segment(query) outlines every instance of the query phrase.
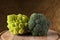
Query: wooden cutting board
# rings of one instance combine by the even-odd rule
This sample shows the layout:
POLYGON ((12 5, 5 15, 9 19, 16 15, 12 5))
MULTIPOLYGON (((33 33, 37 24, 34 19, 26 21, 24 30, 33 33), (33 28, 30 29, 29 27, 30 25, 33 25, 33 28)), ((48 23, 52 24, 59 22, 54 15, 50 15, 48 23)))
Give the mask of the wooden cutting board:
POLYGON ((8 31, 7 31, 1 35, 1 39, 4 40, 57 40, 58 36, 57 32, 53 31, 54 30, 49 30, 47 36, 26 36, 14 35, 12 34, 8 31))

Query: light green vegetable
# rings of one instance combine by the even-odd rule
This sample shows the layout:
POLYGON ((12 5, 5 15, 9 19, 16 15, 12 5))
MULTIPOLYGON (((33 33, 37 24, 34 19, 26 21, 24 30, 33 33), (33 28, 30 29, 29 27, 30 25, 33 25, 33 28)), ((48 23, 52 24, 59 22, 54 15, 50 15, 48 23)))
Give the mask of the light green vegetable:
POLYGON ((27 32, 26 30, 28 29, 27 24, 28 26, 28 17, 25 15, 20 14, 16 15, 14 14, 10 14, 12 15, 8 15, 7 18, 7 23, 8 25, 7 26, 9 30, 12 34, 23 34, 27 32))

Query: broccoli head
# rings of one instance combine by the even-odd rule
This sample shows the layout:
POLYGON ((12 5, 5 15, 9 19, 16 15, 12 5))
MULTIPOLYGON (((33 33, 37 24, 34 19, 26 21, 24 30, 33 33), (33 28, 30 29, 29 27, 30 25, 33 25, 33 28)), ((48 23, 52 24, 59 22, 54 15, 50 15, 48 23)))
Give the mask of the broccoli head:
POLYGON ((42 14, 38 13, 34 13, 30 16, 30 20, 28 22, 28 27, 31 32, 33 36, 42 36, 47 35, 48 30, 50 23, 50 21, 42 14))
POLYGON ((28 26, 27 28, 28 22, 28 17, 25 15, 20 14, 16 15, 14 14, 10 14, 12 15, 8 15, 7 18, 7 23, 8 25, 7 26, 9 30, 12 34, 23 34, 27 32, 28 26))

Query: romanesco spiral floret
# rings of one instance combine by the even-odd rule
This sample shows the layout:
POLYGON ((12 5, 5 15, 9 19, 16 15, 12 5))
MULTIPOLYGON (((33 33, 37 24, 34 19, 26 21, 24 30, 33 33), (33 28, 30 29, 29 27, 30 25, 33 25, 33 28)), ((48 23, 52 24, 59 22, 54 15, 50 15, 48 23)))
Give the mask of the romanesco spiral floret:
POLYGON ((28 17, 25 15, 20 14, 16 15, 14 14, 10 14, 12 15, 8 15, 7 18, 7 23, 8 25, 7 26, 9 30, 12 34, 23 34, 27 32, 28 31, 26 31, 28 27, 27 28, 28 22, 28 17))

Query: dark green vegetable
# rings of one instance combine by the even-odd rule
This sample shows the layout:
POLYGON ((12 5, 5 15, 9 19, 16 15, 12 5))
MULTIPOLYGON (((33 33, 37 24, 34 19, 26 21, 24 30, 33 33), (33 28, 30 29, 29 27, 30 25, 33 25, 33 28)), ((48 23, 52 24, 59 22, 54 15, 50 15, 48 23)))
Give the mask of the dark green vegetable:
POLYGON ((30 17, 30 19, 28 23, 28 27, 30 31, 31 31, 33 36, 42 36, 47 35, 47 33, 49 28, 50 22, 44 15, 39 13, 40 14, 36 13, 33 13, 30 17))

